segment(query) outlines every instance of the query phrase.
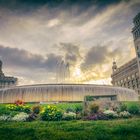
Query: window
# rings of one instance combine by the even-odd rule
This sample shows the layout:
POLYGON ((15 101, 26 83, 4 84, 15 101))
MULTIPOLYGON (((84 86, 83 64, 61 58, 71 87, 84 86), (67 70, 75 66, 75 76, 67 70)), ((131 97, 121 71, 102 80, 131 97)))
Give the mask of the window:
POLYGON ((135 75, 133 73, 132 78, 135 78, 135 75))
POLYGON ((138 58, 140 58, 140 52, 137 52, 138 58))

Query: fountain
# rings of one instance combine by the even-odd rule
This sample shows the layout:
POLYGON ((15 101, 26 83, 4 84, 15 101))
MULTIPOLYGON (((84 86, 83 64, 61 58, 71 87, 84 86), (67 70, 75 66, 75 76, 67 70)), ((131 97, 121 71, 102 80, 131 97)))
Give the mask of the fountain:
POLYGON ((100 99, 105 98, 110 100, 125 101, 138 101, 138 97, 137 92, 136 94, 134 90, 128 89, 126 88, 101 85, 87 84, 70 84, 69 81, 70 78, 69 63, 62 61, 58 63, 58 67, 56 77, 57 84, 42 84, 30 85, 18 86, 2 88, 0 90, 0 103, 12 103, 19 99, 24 101, 25 102, 75 102, 84 101, 84 97, 87 96, 93 96, 96 98, 100 99), (116 98, 111 98, 114 97, 116 98))
POLYGON ((117 97, 115 98, 119 101, 137 101, 138 99, 138 95, 133 90, 120 87, 116 87, 100 85, 86 84, 38 84, 36 85, 29 85, 12 87, 0 89, 0 103, 12 103, 19 99, 23 100, 25 102, 63 102, 79 101, 83 101, 85 96, 90 95, 90 96, 104 97, 110 97, 113 95, 117 97))
POLYGON ((57 63, 57 68, 58 68, 56 72, 56 82, 59 83, 69 83, 70 77, 69 63, 67 61, 67 63, 63 61, 65 60, 62 60, 62 61, 57 63))

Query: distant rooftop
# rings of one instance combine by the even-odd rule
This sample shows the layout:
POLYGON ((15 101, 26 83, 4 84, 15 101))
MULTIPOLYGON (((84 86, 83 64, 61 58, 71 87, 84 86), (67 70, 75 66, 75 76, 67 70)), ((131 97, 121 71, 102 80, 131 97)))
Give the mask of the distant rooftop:
POLYGON ((8 83, 13 83, 13 84, 17 82, 18 79, 14 77, 5 76, 2 70, 2 64, 3 64, 1 60, 0 61, 0 85, 3 84, 1 85, 8 83))

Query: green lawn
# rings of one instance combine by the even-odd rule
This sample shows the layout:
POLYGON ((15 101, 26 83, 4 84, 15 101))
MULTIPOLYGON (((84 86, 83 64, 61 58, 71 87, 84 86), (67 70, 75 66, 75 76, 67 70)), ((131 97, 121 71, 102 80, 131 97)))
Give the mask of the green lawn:
POLYGON ((70 108, 74 110, 77 108, 75 107, 82 107, 83 104, 81 103, 58 103, 60 104, 55 104, 59 109, 66 110, 69 108, 70 108))
POLYGON ((139 140, 140 138, 140 118, 133 118, 133 119, 105 121, 70 121, 50 122, 43 122, 39 121, 29 122, 0 122, 0 140, 139 140))
POLYGON ((129 107, 135 105, 136 105, 140 107, 140 101, 135 101, 137 102, 133 101, 129 102, 131 101, 127 102, 124 102, 125 105, 126 103, 127 107, 129 107))

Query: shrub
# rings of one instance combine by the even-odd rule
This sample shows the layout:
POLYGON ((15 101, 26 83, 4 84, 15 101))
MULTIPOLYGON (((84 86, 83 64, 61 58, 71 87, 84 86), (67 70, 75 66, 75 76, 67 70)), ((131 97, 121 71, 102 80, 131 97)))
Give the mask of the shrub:
POLYGON ((16 108, 18 107, 14 104, 9 104, 6 106, 8 110, 14 111, 18 111, 17 110, 16 108))
POLYGON ((87 96, 85 96, 85 101, 93 101, 94 99, 94 97, 89 95, 87 96))
POLYGON ((27 113, 21 112, 19 114, 15 115, 12 119, 12 121, 16 121, 19 122, 22 121, 20 122, 26 121, 29 116, 27 113))
POLYGON ((123 111, 127 111, 127 107, 126 104, 121 104, 120 107, 120 111, 123 112, 123 111))
POLYGON ((132 105, 128 107, 128 112, 132 114, 136 114, 134 115, 139 114, 139 106, 137 105, 132 105))
POLYGON ((76 114, 83 112, 82 111, 82 106, 77 106, 75 109, 76 114))
POLYGON ((76 119, 76 113, 72 112, 67 112, 69 113, 65 113, 63 114, 63 118, 61 119, 66 120, 71 120, 76 119))
POLYGON ((98 118, 97 114, 95 114, 93 115, 88 116, 84 119, 89 120, 98 120, 98 118))
POLYGON ((122 111, 124 112, 120 112, 119 117, 123 118, 127 118, 131 117, 131 114, 127 111, 122 111))
POLYGON ((100 112, 98 113, 97 113, 93 115, 87 116, 86 119, 89 120, 108 120, 108 118, 104 113, 100 112))
POLYGON ((9 104, 8 106, 7 104, 7 109, 9 109, 11 111, 17 111, 21 112, 30 113, 30 107, 26 105, 19 105, 9 104))
POLYGON ((27 121, 33 121, 37 119, 38 115, 34 113, 29 114, 29 117, 27 119, 27 121))
POLYGON ((12 117, 16 115, 17 114, 19 113, 17 111, 13 111, 12 109, 12 111, 5 106, 0 106, 0 116, 4 116, 3 115, 7 116, 11 116, 12 117))
POLYGON ((10 111, 10 112, 9 116, 13 117, 19 113, 20 112, 14 111, 10 111))
POLYGON ((90 113, 93 114, 98 112, 99 110, 99 105, 98 105, 94 103, 95 104, 91 104, 90 107, 90 113))
POLYGON ((103 112, 104 115, 110 119, 117 118, 118 116, 119 115, 115 112, 111 110, 107 110, 103 112))
POLYGON ((22 111, 26 113, 30 113, 31 111, 29 106, 25 105, 24 104, 23 109, 22 111))
POLYGON ((66 110, 67 114, 69 112, 75 112, 75 109, 73 108, 67 108, 66 110))
POLYGON ((32 109, 33 113, 38 114, 42 111, 40 110, 42 109, 40 105, 35 105, 37 106, 33 106, 32 109))
POLYGON ((61 120, 63 115, 61 111, 57 109, 57 107, 56 106, 52 106, 48 105, 44 110, 44 111, 41 112, 41 116, 42 120, 49 121, 56 121, 61 120))
POLYGON ((12 112, 8 109, 6 109, 8 108, 4 106, 0 106, 0 116, 4 114, 7 115, 8 115, 12 112))
POLYGON ((76 120, 78 120, 82 119, 82 113, 78 113, 77 115, 76 113, 76 120))
POLYGON ((98 116, 98 120, 108 120, 108 117, 102 112, 100 112, 96 115, 98 116))
POLYGON ((0 116, 0 121, 11 121, 11 116, 9 115, 4 115, 0 116))

